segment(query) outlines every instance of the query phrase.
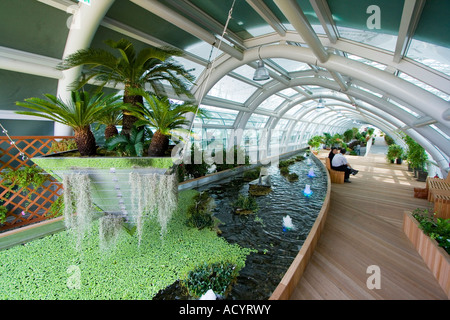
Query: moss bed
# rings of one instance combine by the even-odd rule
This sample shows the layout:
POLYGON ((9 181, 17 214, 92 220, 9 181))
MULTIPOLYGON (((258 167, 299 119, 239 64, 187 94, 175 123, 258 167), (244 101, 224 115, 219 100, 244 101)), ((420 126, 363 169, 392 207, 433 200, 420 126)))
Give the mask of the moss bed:
POLYGON ((173 159, 169 157, 157 158, 152 158, 138 157, 140 158, 126 157, 38 157, 30 159, 47 172, 58 169, 67 169, 80 167, 91 168, 118 168, 116 169, 125 168, 146 167, 163 168, 169 168, 173 166, 173 159))
POLYGON ((70 231, 64 231, 21 245, 16 246, 0 252, 0 299, 53 299, 150 299, 160 290, 170 285, 204 262, 211 263, 227 261, 237 264, 239 269, 243 267, 247 256, 252 250, 228 243, 213 231, 205 229, 199 230, 186 226, 186 211, 197 191, 187 190, 179 193, 179 210, 173 215, 166 234, 161 238, 159 225, 151 220, 147 225, 139 247, 137 237, 122 232, 115 246, 103 252, 99 247, 98 226, 94 225, 89 235, 85 237, 81 251, 76 251, 74 238, 70 231), (73 287, 73 277, 77 275, 75 271, 79 272, 81 282, 79 288, 73 287))

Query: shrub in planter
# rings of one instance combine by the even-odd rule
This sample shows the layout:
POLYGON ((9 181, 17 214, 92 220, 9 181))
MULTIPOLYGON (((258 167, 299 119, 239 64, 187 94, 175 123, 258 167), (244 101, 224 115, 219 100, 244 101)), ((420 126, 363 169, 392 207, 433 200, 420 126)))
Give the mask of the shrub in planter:
POLYGON ((417 209, 412 212, 413 217, 419 222, 421 230, 425 231, 423 232, 431 238, 436 240, 441 248, 442 246, 446 252, 450 254, 450 219, 436 218, 434 214, 430 213, 425 209, 417 209))
POLYGON ((187 274, 185 278, 180 281, 181 285, 187 290, 189 295, 195 298, 199 298, 211 288, 217 295, 226 297, 231 289, 233 283, 235 283, 239 272, 235 264, 228 262, 217 262, 212 264, 205 263, 187 274))
POLYGON ((386 155, 387 159, 392 162, 393 164, 394 160, 399 159, 401 160, 402 157, 404 152, 402 147, 400 145, 394 144, 392 144, 388 146, 388 150, 386 155))

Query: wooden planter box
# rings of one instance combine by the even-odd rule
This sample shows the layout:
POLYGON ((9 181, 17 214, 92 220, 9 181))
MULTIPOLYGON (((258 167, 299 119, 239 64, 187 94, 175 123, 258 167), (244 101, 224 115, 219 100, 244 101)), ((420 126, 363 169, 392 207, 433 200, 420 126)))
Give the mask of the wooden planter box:
POLYGON ((410 212, 404 212, 403 227, 403 231, 412 243, 427 265, 449 298, 450 300, 450 255, 441 247, 439 247, 438 243, 423 233, 419 226, 419 222, 414 218, 410 212))

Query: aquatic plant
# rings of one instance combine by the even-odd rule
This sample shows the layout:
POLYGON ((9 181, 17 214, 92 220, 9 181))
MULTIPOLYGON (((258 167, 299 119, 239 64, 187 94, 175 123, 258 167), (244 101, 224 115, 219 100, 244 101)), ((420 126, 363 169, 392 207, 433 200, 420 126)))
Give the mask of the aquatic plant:
POLYGON ((177 174, 167 175, 163 175, 154 173, 148 174, 142 174, 131 172, 129 178, 131 189, 132 211, 131 215, 133 223, 136 225, 139 242, 142 238, 142 232, 144 224, 146 218, 156 217, 161 229, 161 236, 167 231, 167 225, 177 207, 178 183, 177 174))
POLYGON ((205 263, 199 266, 194 270, 190 271, 182 281, 180 282, 183 287, 187 289, 189 295, 195 298, 199 298, 209 290, 212 289, 217 294, 221 296, 226 296, 231 289, 232 284, 236 282, 237 277, 239 273, 239 270, 235 264, 228 262, 217 262, 212 264, 205 263))
POLYGON ((104 250, 110 248, 116 244, 118 238, 123 225, 123 217, 111 214, 107 214, 99 219, 99 238, 100 248, 104 250))
POLYGON ((235 210, 235 213, 242 214, 249 214, 257 211, 259 207, 254 197, 250 196, 245 196, 241 194, 240 194, 238 198, 232 205, 235 210))
POLYGON ((199 230, 185 226, 186 209, 192 204, 192 197, 199 192, 192 190, 184 190, 179 193, 179 205, 173 216, 163 241, 160 241, 160 236, 156 221, 149 222, 145 227, 142 242, 152 244, 138 247, 137 237, 120 231, 116 246, 106 254, 101 249, 99 242, 98 227, 100 220, 93 221, 92 233, 85 237, 81 254, 71 244, 73 239, 69 231, 62 231, 0 252, 0 300, 123 300, 152 299, 156 294, 205 262, 212 263, 216 262, 215 257, 231 262, 241 268, 245 265, 245 260, 252 250, 243 248, 236 244, 231 244, 208 229, 199 230), (74 275, 67 272, 70 266, 78 267, 81 271, 80 288, 72 289, 67 286, 67 279, 74 275))
POLYGON ((64 210, 65 224, 66 228, 74 230, 77 238, 77 248, 80 248, 81 242, 85 233, 90 230, 95 213, 95 210, 93 206, 90 180, 87 174, 79 173, 63 174, 64 200, 64 210))
POLYGON ((197 228, 199 230, 210 227, 211 228, 215 226, 216 220, 212 215, 212 211, 215 207, 215 203, 213 198, 209 196, 209 192, 205 191, 193 197, 194 203, 188 208, 187 213, 187 218, 186 222, 188 226, 197 228))

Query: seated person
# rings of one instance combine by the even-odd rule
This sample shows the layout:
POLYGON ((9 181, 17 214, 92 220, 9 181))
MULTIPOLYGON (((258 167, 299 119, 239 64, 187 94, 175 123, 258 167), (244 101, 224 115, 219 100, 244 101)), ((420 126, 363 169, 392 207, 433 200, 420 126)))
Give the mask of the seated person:
POLYGON ((331 165, 333 157, 334 157, 334 155, 338 153, 338 148, 336 147, 332 147, 330 152, 328 156, 328 157, 330 160, 330 165, 331 165))
POLYGON ((339 148, 339 153, 336 154, 333 158, 333 159, 331 163, 331 168, 334 170, 339 171, 343 171, 345 174, 344 178, 344 182, 350 182, 349 177, 350 173, 354 175, 358 173, 358 170, 354 170, 350 165, 344 155, 346 151, 345 148, 339 148))

